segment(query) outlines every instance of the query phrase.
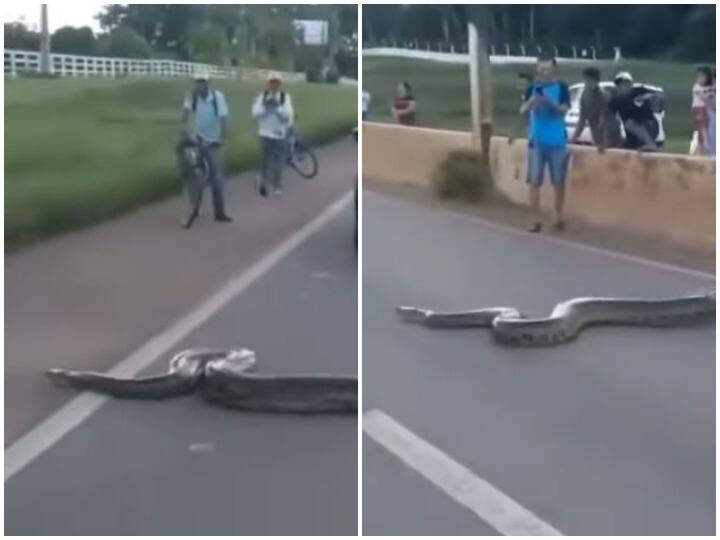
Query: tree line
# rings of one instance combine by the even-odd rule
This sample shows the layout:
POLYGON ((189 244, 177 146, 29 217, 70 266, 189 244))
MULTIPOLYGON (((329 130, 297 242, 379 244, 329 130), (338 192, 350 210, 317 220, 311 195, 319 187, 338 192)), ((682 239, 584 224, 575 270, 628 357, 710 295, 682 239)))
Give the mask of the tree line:
MULTIPOLYGON (((670 5, 582 5, 510 4, 488 6, 487 25, 490 43, 502 48, 506 44, 520 43, 567 48, 572 45, 595 48, 599 51, 612 51, 613 47, 620 46, 625 56, 640 58, 664 58, 686 61, 715 61, 715 6, 686 4, 670 5)), ((464 44, 467 39, 467 20, 473 6, 448 4, 428 5, 399 5, 363 5, 363 44, 377 44, 390 41, 402 42, 413 41, 464 44)))
MULTIPOLYGON (((353 5, 284 5, 130 4, 126 5, 110 4, 95 16, 103 30, 97 35, 88 27, 62 27, 51 35, 51 50, 58 53, 139 58, 165 58, 222 65, 268 67, 287 70, 313 72, 328 69, 342 75, 355 77, 357 73, 357 8, 353 5), (328 43, 324 46, 308 46, 303 44, 302 30, 293 23, 297 20, 325 20, 328 26, 328 43)), ((39 50, 40 35, 19 21, 4 24, 4 48, 39 50)))

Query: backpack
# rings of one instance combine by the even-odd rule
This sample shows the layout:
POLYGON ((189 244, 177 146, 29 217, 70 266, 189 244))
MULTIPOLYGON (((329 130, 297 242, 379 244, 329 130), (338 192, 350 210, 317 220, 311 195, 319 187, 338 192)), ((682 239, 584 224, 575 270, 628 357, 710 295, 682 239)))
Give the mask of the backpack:
MULTIPOLYGON (((281 90, 280 97, 280 104, 283 105, 285 104, 285 92, 281 90)), ((263 93, 263 101, 267 100, 268 94, 269 96, 269 92, 270 91, 266 90, 263 93)))
MULTIPOLYGON (((215 90, 209 90, 212 95, 212 100, 213 108, 216 118, 218 115, 218 111, 217 98, 215 90)), ((196 111, 198 95, 198 92, 193 92, 192 101, 192 110, 193 114, 196 111)))

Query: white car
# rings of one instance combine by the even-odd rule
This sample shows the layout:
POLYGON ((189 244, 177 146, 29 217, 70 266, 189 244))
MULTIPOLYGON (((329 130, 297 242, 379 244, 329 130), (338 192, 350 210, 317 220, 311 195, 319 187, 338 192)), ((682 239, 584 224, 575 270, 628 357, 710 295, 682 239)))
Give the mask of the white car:
MULTIPOLYGON (((658 135, 656 139, 657 146, 661 146, 665 143, 664 119, 665 115, 664 98, 664 90, 659 87, 639 83, 635 83, 633 87, 639 87, 644 88, 654 94, 653 104, 654 114, 657 120, 659 128, 658 135)), ((572 138, 580 116, 580 99, 585 86, 585 83, 578 83, 569 87, 570 97, 570 108, 565 117, 568 140, 572 138)), ((582 144, 594 144, 589 126, 586 125, 580 135, 578 143, 582 144)), ((614 92, 615 84, 611 81, 604 81, 600 83, 601 89, 609 93, 614 92)), ((625 140, 625 132, 621 122, 620 124, 621 136, 625 140)))

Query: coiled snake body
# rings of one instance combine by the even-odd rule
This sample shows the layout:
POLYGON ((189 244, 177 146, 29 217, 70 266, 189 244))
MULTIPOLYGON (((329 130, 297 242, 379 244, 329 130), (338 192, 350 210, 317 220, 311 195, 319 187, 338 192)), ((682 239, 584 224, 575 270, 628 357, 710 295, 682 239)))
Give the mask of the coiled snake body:
POLYGON ((255 353, 248 349, 191 349, 179 353, 171 359, 168 373, 161 375, 138 378, 119 378, 96 372, 52 369, 45 373, 56 385, 104 393, 121 398, 159 399, 185 395, 198 390, 203 398, 212 403, 235 409, 260 412, 295 413, 352 413, 357 411, 357 377, 316 374, 301 376, 276 376, 253 373, 256 363, 255 353))
POLYGON ((497 341, 501 343, 524 346, 554 345, 575 339, 584 327, 601 324, 658 327, 677 326, 715 320, 715 289, 708 293, 664 299, 612 298, 576 298, 557 304, 550 315, 545 318, 526 318, 515 308, 497 307, 455 312, 439 312, 413 307, 398 307, 397 311, 400 317, 406 321, 438 328, 488 327, 497 341))

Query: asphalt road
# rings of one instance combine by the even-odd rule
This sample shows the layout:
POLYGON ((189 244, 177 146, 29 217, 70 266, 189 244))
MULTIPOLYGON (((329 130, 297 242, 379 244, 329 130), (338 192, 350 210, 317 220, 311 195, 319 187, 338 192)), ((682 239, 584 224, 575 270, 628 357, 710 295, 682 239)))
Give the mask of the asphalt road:
MULTIPOLYGON (((156 402, 108 400, 99 410, 5 483, 5 533, 17 535, 328 535, 355 535, 357 530, 357 418, 353 416, 302 416, 249 414, 215 408, 195 396, 156 402)), ((357 370, 357 260, 352 241, 353 222, 352 207, 347 205, 341 214, 179 344, 176 348, 243 345, 257 351, 260 372, 278 374, 313 373, 355 374, 357 370)), ((162 372, 167 366, 167 357, 159 358, 146 372, 162 372)))
POLYGON ((227 208, 235 221, 230 224, 213 223, 208 200, 201 218, 189 232, 179 227, 187 212, 185 199, 178 197, 143 207, 120 218, 51 239, 5 258, 5 448, 65 404, 68 396, 48 385, 42 374, 48 368, 69 366, 100 371, 110 369, 215 291, 317 215, 353 187, 357 166, 357 144, 349 137, 342 141, 317 149, 320 167, 318 177, 306 182, 288 170, 283 198, 261 199, 253 186, 258 174, 254 171, 235 177, 226 183, 227 208))
MULTIPOLYGON (((695 292, 713 285, 711 279, 493 226, 482 221, 365 191, 363 198, 363 411, 379 410, 564 535, 714 535, 715 526, 715 329, 712 325, 679 329, 595 328, 586 330, 577 341, 560 347, 536 349, 502 348, 483 330, 432 330, 399 322, 393 313, 397 305, 415 305, 439 309, 459 309, 498 305, 516 306, 528 314, 546 314, 560 301, 577 296, 665 296, 695 292)), ((478 514, 428 480, 421 469, 407 465, 402 453, 389 451, 366 433, 363 439, 363 534, 493 534, 494 528, 478 514)), ((459 493, 468 487, 459 482, 449 488, 459 493)))

